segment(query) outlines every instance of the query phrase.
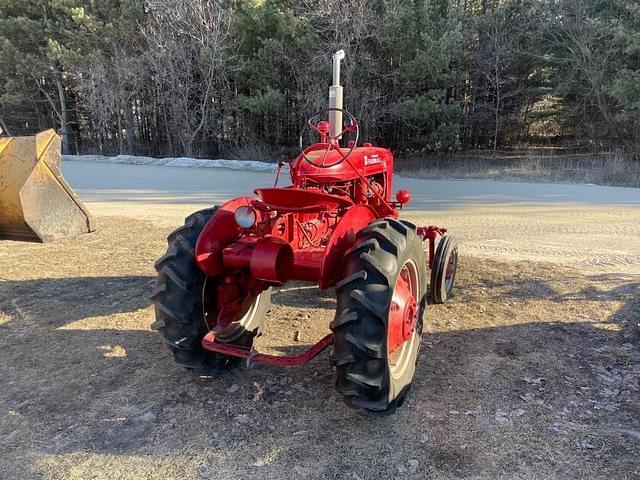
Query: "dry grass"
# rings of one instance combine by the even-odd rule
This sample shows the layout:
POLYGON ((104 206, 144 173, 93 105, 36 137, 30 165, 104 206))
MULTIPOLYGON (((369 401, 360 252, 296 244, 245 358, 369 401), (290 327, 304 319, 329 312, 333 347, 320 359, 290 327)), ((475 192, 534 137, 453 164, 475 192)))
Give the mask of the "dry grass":
POLYGON ((490 153, 482 154, 461 154, 402 159, 397 162, 396 168, 399 173, 408 176, 422 178, 454 178, 508 180, 513 181, 592 184, 631 187, 640 187, 640 162, 630 160, 620 153, 582 154, 552 154, 539 150, 499 152, 495 159, 490 153))
MULTIPOLYGON (((162 252, 167 228, 128 219, 102 217, 98 233, 47 245, 0 242, 0 431, 0 478, 94 479, 247 478, 373 479, 394 478, 423 479, 636 478, 640 473, 640 364, 638 320, 640 313, 640 276, 631 274, 586 273, 570 267, 538 262, 501 262, 463 255, 456 296, 447 304, 428 308, 427 329, 413 390, 406 405, 394 416, 377 416, 348 409, 333 388, 333 374, 326 354, 305 365, 291 369, 268 368, 243 369, 215 378, 197 378, 174 365, 157 335, 148 328, 154 317, 146 297, 153 279, 152 262, 162 252)), ((260 339, 261 348, 296 351, 324 334, 335 304, 331 294, 289 284, 275 295, 266 336, 260 339), (300 330, 300 342, 293 341, 293 330, 300 330)))

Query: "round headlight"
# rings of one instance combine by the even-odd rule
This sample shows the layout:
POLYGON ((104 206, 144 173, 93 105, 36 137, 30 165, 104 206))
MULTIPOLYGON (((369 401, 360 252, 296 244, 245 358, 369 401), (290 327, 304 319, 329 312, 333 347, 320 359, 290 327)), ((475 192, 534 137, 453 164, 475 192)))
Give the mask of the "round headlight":
POLYGON ((236 223, 242 228, 247 229, 252 227, 256 222, 256 212, 252 207, 248 206, 241 206, 236 209, 234 215, 236 223))

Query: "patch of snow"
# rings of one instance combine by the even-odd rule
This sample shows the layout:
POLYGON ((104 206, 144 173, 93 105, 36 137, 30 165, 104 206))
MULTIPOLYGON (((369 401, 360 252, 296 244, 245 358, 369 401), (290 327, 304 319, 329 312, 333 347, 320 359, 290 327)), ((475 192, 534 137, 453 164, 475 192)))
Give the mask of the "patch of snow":
POLYGON ((262 172, 275 172, 278 164, 259 161, 247 160, 211 159, 197 159, 188 157, 168 158, 156 158, 140 156, 124 155, 111 156, 95 155, 62 155, 62 161, 76 161, 96 163, 139 165, 145 165, 175 167, 188 168, 223 168, 233 170, 246 170, 262 172))

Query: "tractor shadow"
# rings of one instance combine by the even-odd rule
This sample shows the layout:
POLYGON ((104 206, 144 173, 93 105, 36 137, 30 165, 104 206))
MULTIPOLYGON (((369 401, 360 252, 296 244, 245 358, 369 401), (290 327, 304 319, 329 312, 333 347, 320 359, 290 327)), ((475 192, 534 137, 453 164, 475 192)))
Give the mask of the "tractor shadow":
POLYGON ((316 285, 302 282, 292 282, 284 287, 274 289, 272 296, 273 303, 283 306, 306 309, 325 309, 334 312, 336 307, 335 292, 332 288, 322 291, 316 285))
MULTIPOLYGON (((153 279, 147 276, 83 278, 0 283, 0 369, 3 380, 0 403, 9 414, 1 422, 6 461, 20 462, 26 450, 43 457, 69 454, 131 456, 179 455, 186 450, 200 452, 206 460, 203 475, 227 470, 237 478, 259 477, 288 478, 294 465, 297 477, 319 478, 395 478, 402 473, 441 478, 497 478, 507 470, 516 476, 628 478, 640 467, 636 453, 640 434, 640 353, 637 320, 640 315, 640 283, 638 277, 602 275, 577 277, 569 290, 557 287, 568 272, 512 280, 497 264, 482 271, 472 264, 460 275, 460 291, 450 304, 428 307, 427 320, 435 324, 431 334, 425 336, 412 390, 405 405, 393 415, 384 416, 349 409, 333 388, 334 377, 326 352, 307 364, 291 369, 264 367, 239 369, 216 377, 200 377, 175 366, 157 334, 148 330, 154 316, 146 298, 153 279), (597 323, 572 319, 573 308, 594 315, 612 301, 616 305, 597 323), (526 321, 535 302, 545 302, 550 322, 526 321), (472 327, 479 316, 492 326, 472 327), (505 313, 496 308, 506 301, 512 309, 505 313), (271 463, 258 462, 263 457, 273 458, 271 463), (449 328, 436 319, 451 321, 449 328)), ((314 311, 330 319, 334 311, 332 292, 296 288, 273 295, 276 308, 314 311)), ((309 347, 281 339, 275 339, 284 349, 309 347)), ((315 318, 308 322, 326 330, 326 322, 315 318)), ((281 329, 292 319, 283 315, 281 329)))
MULTIPOLYGON (((134 312, 149 305, 148 296, 155 281, 155 277, 145 276, 126 276, 122 277, 85 277, 42 279, 21 281, 0 281, 0 311, 13 318, 15 323, 35 329, 55 329, 78 320, 94 317, 134 312)), ((0 325, 0 329, 5 328, 10 325, 0 325)))

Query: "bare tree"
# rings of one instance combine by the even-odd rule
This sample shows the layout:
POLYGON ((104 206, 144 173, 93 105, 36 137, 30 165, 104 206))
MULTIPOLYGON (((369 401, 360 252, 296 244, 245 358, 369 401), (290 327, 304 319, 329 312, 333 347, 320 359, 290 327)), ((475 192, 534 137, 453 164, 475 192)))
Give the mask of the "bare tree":
MULTIPOLYGON (((321 3, 305 0, 301 4, 301 12, 308 18, 318 33, 321 40, 315 53, 318 63, 326 62, 337 49, 345 49, 346 55, 342 70, 342 81, 345 91, 345 105, 359 120, 366 137, 373 136, 378 117, 382 113, 380 107, 383 100, 379 80, 382 73, 378 59, 371 56, 371 45, 378 42, 379 28, 378 24, 379 18, 374 12, 368 0, 327 0, 321 3)), ((326 105, 326 95, 323 91, 316 101, 321 106, 326 105)))
POLYGON ((479 46, 474 58, 479 75, 484 79, 485 90, 477 91, 477 96, 483 97, 483 102, 486 108, 492 112, 494 124, 493 129, 493 151, 495 156, 497 150, 503 119, 504 102, 507 96, 515 95, 511 87, 516 81, 509 74, 509 68, 515 60, 517 55, 514 32, 506 12, 498 11, 487 14, 482 21, 483 26, 479 40, 479 46))
POLYGON ((229 43, 230 27, 230 13, 213 0, 195 0, 188 2, 177 0, 168 0, 153 6, 152 19, 143 34, 149 46, 149 59, 153 72, 153 79, 156 84, 164 105, 164 113, 167 117, 171 137, 176 139, 182 152, 189 156, 193 155, 196 141, 204 138, 207 129, 215 129, 215 108, 228 91, 228 77, 233 65, 233 51, 229 43))

